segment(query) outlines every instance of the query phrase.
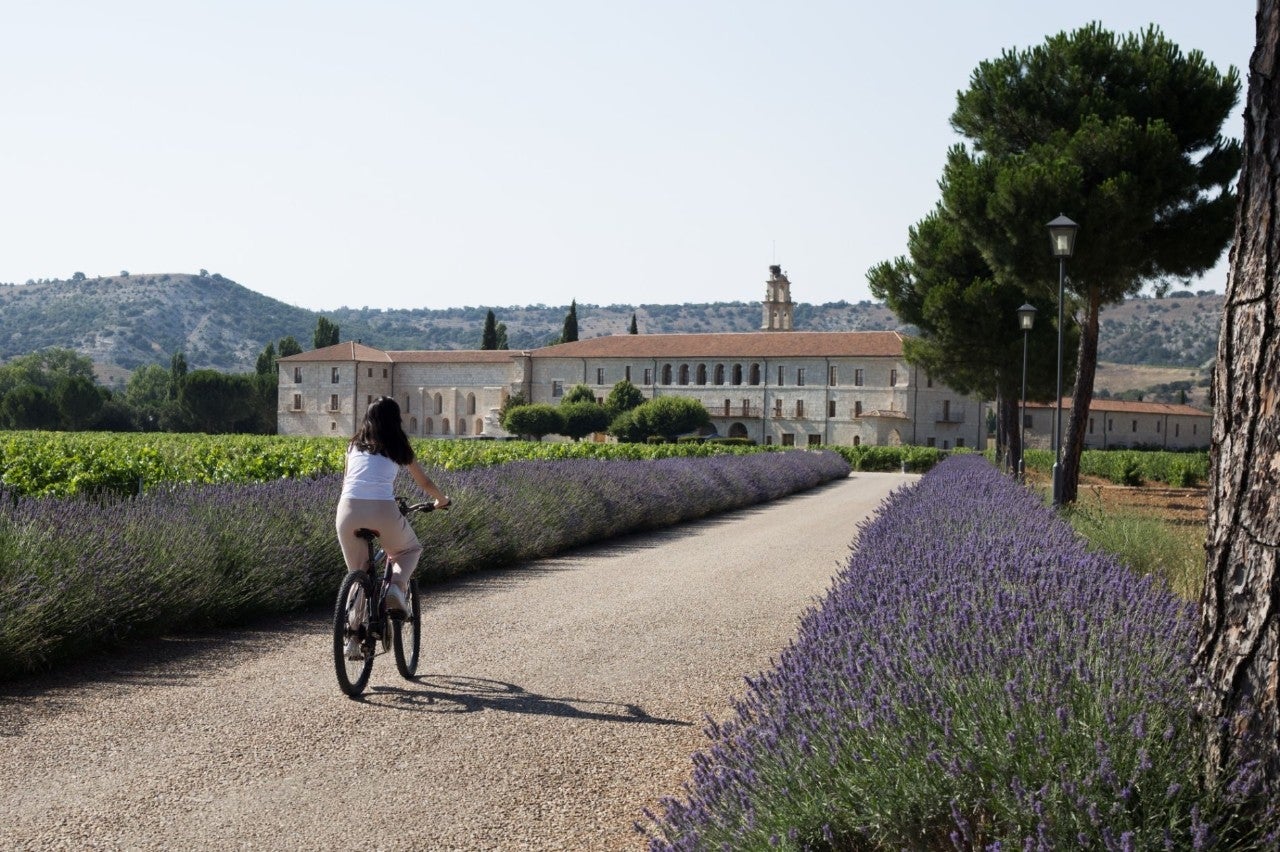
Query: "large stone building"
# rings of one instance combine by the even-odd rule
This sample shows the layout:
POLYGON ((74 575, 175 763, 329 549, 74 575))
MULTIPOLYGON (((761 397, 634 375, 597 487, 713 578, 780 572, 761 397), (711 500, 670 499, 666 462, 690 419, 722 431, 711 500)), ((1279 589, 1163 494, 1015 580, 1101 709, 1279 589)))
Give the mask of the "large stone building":
MULTIPOLYGON (((1212 414, 1188 405, 1094 398, 1090 403, 1088 420, 1085 430, 1084 446, 1089 449, 1153 448, 1178 450, 1207 448, 1211 442, 1212 414)), ((1027 446, 1042 449, 1052 448, 1057 408, 1051 403, 1028 403, 1023 417, 1027 446)), ((1071 398, 1064 398, 1062 405, 1062 427, 1064 440, 1072 404, 1071 398)))
POLYGON ((896 332, 794 332, 789 282, 776 265, 767 284, 763 331, 742 333, 613 335, 524 351, 385 351, 350 342, 280 359, 278 432, 289 435, 352 435, 369 401, 386 394, 401 403, 405 429, 412 437, 504 437, 497 414, 509 397, 518 393, 531 402, 556 403, 573 385, 586 384, 602 401, 617 382, 628 379, 648 398, 673 395, 695 398, 707 408, 716 434, 782 445, 859 444, 982 447, 985 427, 981 400, 955 393, 904 360, 902 335, 896 332))

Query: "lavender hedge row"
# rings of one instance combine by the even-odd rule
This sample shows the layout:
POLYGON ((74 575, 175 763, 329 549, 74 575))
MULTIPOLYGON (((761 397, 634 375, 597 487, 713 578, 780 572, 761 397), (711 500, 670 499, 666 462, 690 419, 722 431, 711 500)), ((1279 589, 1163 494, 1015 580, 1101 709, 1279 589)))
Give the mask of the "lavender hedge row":
MULTIPOLYGON (((178 486, 132 498, 27 498, 0 491, 0 678, 33 671, 102 646, 189 627, 234 624, 248 618, 327 602, 345 571, 332 527, 340 476, 253 485, 178 486)), ((581 460, 522 462, 434 475, 456 502, 451 510, 419 517, 414 521, 426 549, 419 576, 431 581, 473 570, 510 564, 619 534, 655 528, 780 497, 848 474, 850 466, 834 452, 794 452, 638 461, 581 460)))
POLYGON ((1188 686, 1196 623, 1189 608, 1164 589, 1086 547, 1042 502, 976 456, 956 456, 888 499, 875 519, 863 526, 855 551, 823 601, 805 615, 798 635, 771 671, 750 679, 730 721, 709 725, 710 748, 695 756, 692 777, 682 798, 668 798, 643 826, 651 850, 836 849, 1149 849, 1272 848, 1277 839, 1248 834, 1276 828, 1235 817, 1227 797, 1197 789, 1200 761, 1188 686))

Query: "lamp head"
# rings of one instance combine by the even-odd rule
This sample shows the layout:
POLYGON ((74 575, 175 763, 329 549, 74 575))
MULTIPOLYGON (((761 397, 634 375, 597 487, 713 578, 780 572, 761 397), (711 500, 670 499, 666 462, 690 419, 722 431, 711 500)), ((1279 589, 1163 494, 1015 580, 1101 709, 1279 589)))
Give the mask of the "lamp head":
POLYGON ((1033 327, 1037 309, 1032 305, 1028 303, 1020 307, 1017 312, 1020 330, 1028 333, 1033 327))
POLYGON ((1050 233, 1052 257, 1070 258, 1073 254, 1076 235, 1079 226, 1075 222, 1063 215, 1059 216, 1047 224, 1050 233))

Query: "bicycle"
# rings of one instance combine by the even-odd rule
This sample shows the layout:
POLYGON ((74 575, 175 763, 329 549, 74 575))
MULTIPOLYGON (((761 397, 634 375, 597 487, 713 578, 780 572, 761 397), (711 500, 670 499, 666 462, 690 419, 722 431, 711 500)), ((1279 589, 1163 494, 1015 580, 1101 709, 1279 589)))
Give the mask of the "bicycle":
MULTIPOLYGON (((340 586, 334 612, 333 654, 339 687, 350 697, 355 698, 362 693, 370 677, 375 656, 393 646, 398 671, 406 679, 414 678, 419 660, 421 627, 419 598, 416 579, 411 579, 407 596, 408 612, 388 612, 386 605, 390 574, 386 553, 375 544, 379 531, 361 527, 355 534, 366 541, 369 553, 368 570, 349 572, 340 586), (358 641, 361 656, 354 658, 347 653, 347 645, 353 637, 358 641)), ((436 509, 435 502, 408 504, 403 498, 396 498, 402 516, 436 509)))

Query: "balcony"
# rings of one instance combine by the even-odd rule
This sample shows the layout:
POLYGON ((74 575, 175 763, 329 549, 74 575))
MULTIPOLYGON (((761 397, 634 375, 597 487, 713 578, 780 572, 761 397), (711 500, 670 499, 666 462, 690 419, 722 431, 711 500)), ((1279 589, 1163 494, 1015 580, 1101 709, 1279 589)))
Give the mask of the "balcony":
POLYGON ((749 405, 725 406, 707 405, 708 411, 712 417, 743 418, 757 418, 761 417, 762 411, 760 407, 749 405))

